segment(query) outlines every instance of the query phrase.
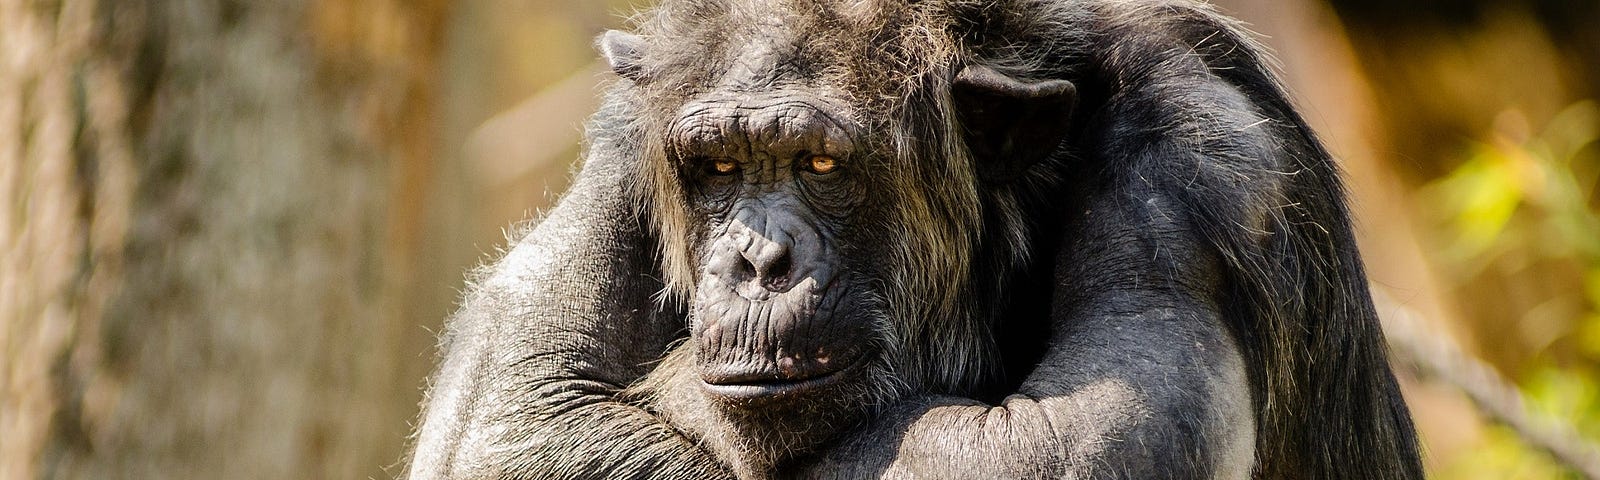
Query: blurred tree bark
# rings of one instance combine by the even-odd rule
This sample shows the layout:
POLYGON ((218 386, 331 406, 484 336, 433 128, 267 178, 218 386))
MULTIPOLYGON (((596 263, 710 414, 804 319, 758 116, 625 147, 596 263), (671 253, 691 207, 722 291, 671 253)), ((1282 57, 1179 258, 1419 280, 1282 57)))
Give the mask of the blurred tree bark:
POLYGON ((434 76, 443 0, 225 1, 173 0, 0 0, 0 359, 0 478, 360 478, 388 476, 381 469, 398 461, 430 357, 430 338, 399 301, 412 279, 429 184, 434 76))

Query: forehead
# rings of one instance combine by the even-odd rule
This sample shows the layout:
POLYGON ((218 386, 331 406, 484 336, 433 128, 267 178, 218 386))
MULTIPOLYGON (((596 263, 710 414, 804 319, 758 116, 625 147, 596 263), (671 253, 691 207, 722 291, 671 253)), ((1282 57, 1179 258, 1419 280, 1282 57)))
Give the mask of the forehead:
POLYGON ((853 139, 859 132, 855 125, 844 119, 846 110, 827 99, 802 89, 748 93, 717 93, 689 102, 680 110, 668 129, 668 145, 683 156, 737 157, 759 153, 781 156, 803 152, 824 153, 836 156, 847 156, 853 148, 853 139))
POLYGON ((645 30, 654 45, 650 61, 669 77, 655 85, 669 95, 684 98, 713 91, 750 92, 809 86, 833 96, 855 95, 871 85, 863 80, 888 69, 893 63, 885 61, 886 37, 892 31, 877 0, 668 0, 645 30))
POLYGON ((669 131, 669 143, 703 150, 708 145, 768 144, 802 142, 824 142, 809 149, 835 150, 858 132, 856 127, 874 117, 871 99, 885 96, 879 77, 887 77, 888 64, 880 58, 887 49, 881 44, 884 26, 871 2, 855 0, 670 0, 664 4, 655 29, 647 29, 657 70, 665 75, 651 82, 652 96, 669 108, 658 112, 669 131))

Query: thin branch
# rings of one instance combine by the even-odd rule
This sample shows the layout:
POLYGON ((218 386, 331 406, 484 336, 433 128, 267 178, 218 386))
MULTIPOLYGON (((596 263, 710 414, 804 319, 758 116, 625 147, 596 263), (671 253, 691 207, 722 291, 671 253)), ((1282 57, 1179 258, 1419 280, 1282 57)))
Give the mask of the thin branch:
MULTIPOLYGON (((1420 376, 1441 381, 1456 388, 1466 395, 1477 408, 1494 420, 1512 429, 1529 445, 1549 453, 1558 461, 1593 480, 1600 480, 1600 446, 1580 434, 1570 422, 1533 411, 1527 407, 1526 398, 1519 389, 1484 362, 1464 352, 1451 336, 1425 328, 1411 309, 1391 302, 1385 302, 1383 321, 1388 343, 1400 366, 1408 368, 1420 376)), ((1374 285, 1375 300, 1386 301, 1374 285)))

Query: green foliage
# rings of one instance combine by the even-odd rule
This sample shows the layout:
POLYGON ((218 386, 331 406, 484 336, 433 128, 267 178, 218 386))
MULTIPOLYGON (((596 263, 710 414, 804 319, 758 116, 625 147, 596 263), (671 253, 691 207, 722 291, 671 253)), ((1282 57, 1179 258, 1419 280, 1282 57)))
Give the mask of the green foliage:
MULTIPOLYGON (((1507 372, 1521 387, 1535 411, 1569 421, 1588 438, 1600 438, 1600 340, 1600 214, 1597 210, 1596 184, 1600 176, 1600 105, 1588 100, 1565 109, 1536 134, 1518 136, 1515 116, 1503 122, 1491 141, 1470 145, 1465 162, 1444 178, 1424 188, 1422 195, 1449 237, 1437 260, 1455 277, 1468 281, 1497 274, 1512 280, 1556 276, 1550 283, 1572 285, 1545 304, 1561 302, 1583 306, 1575 316, 1561 313, 1550 341, 1533 347, 1532 360, 1516 371, 1507 372)), ((1438 478, 1485 479, 1580 478, 1543 453, 1529 448, 1510 430, 1496 425, 1486 432, 1476 454, 1467 455, 1433 473, 1438 478)), ((1518 311, 1523 318, 1508 319, 1525 328, 1534 323, 1533 316, 1568 310, 1532 305, 1518 311)), ((1503 299, 1485 299, 1481 302, 1507 301, 1503 299)))

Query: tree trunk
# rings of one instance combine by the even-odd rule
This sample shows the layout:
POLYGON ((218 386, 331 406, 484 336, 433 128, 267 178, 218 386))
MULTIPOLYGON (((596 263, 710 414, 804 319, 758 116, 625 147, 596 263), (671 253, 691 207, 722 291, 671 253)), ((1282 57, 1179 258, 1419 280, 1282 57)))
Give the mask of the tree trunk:
POLYGON ((442 1, 392 1, 0 0, 0 292, 0 478, 380 478, 399 458, 427 364, 428 333, 405 315, 397 300, 412 274, 429 163, 433 73, 442 1))

